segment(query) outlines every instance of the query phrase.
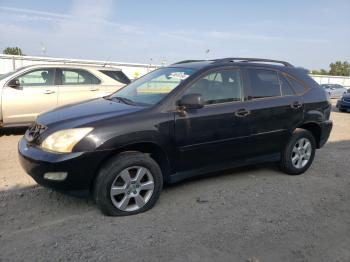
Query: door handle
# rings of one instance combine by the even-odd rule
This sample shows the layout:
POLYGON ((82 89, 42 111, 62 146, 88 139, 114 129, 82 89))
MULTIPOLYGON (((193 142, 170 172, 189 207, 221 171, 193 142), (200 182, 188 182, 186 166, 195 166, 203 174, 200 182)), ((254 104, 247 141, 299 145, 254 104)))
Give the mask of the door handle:
POLYGON ((302 103, 298 102, 300 101, 296 101, 292 103, 291 107, 294 109, 298 109, 302 107, 303 106, 302 103))
POLYGON ((98 91, 99 89, 99 87, 94 87, 89 89, 91 90, 89 91, 98 91))
POLYGON ((52 90, 51 90, 46 90, 45 89, 44 94, 52 94, 56 92, 52 90))
POLYGON ((246 109, 238 109, 235 113, 236 116, 239 117, 244 117, 250 114, 250 111, 246 109))

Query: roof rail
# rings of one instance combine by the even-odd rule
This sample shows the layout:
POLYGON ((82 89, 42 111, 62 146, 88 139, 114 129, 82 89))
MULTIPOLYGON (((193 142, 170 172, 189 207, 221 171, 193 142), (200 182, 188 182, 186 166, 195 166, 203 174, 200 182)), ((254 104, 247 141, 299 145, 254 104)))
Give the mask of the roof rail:
POLYGON ((180 62, 173 63, 173 65, 177 64, 190 63, 194 62, 198 62, 207 61, 205 60, 184 60, 182 61, 178 61, 180 62))
POLYGON ((255 58, 237 58, 232 57, 234 58, 228 58, 218 59, 214 60, 214 63, 234 62, 262 62, 277 63, 282 64, 287 67, 293 67, 293 65, 289 63, 284 61, 267 59, 255 58))

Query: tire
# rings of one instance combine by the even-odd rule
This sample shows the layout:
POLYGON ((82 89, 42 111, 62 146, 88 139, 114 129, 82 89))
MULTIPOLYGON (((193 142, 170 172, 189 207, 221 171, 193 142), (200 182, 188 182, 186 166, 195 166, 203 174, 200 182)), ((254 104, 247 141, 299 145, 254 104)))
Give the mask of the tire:
POLYGON ((340 112, 347 112, 347 110, 345 109, 339 109, 340 112))
POLYGON ((124 216, 137 214, 149 210, 154 206, 160 195, 163 185, 163 178, 161 170, 157 163, 150 157, 146 154, 135 152, 125 152, 109 160, 100 170, 94 184, 94 197, 97 204, 102 213, 109 216, 124 216))
POLYGON ((283 172, 289 175, 299 175, 305 172, 311 165, 315 156, 316 146, 315 138, 311 132, 307 130, 297 128, 293 133, 289 141, 286 146, 281 155, 280 168, 283 172), (308 145, 305 143, 309 143, 308 145), (294 161, 291 159, 295 159, 294 161))

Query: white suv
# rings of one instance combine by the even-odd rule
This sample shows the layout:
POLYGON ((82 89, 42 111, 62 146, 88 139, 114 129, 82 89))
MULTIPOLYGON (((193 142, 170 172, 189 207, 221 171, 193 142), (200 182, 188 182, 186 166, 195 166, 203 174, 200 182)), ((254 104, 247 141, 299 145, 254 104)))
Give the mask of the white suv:
POLYGON ((59 106, 91 99, 111 94, 130 82, 129 78, 119 69, 107 67, 79 66, 63 64, 52 64, 50 65, 35 65, 24 67, 4 75, 0 75, 0 126, 16 126, 27 125, 34 121, 39 114, 59 106))

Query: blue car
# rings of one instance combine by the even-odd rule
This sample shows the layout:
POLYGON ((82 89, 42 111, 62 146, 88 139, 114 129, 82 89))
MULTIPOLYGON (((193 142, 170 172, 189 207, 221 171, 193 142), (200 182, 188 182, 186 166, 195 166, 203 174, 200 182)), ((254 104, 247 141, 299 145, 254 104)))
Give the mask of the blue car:
POLYGON ((337 102, 337 105, 336 106, 339 110, 341 112, 348 112, 346 111, 350 110, 350 93, 348 93, 344 94, 337 102))

